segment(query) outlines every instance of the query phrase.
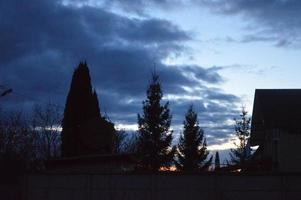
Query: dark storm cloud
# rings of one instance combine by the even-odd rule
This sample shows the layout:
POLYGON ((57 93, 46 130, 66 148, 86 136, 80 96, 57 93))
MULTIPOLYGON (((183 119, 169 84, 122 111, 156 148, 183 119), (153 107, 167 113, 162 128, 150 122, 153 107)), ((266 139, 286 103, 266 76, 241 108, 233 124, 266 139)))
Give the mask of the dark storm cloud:
POLYGON ((149 8, 155 7, 163 9, 167 9, 176 7, 179 8, 188 4, 196 6, 200 6, 200 8, 209 8, 216 14, 229 15, 227 16, 238 15, 242 16, 246 26, 245 29, 248 33, 240 38, 232 38, 229 42, 239 42, 243 43, 258 42, 268 42, 273 44, 278 47, 288 47, 301 48, 301 37, 300 33, 301 29, 301 2, 298 0, 213 0, 191 0, 185 1, 177 0, 171 1, 167 0, 163 1, 152 0, 146 1, 141 0, 127 1, 112 0, 110 4, 116 4, 129 11, 140 13, 144 13, 149 8))
POLYGON ((3 84, 14 89, 12 94, 2 99, 2 105, 11 108, 22 108, 29 109, 33 103, 46 103, 50 101, 59 103, 63 109, 73 70, 80 60, 87 60, 92 78, 92 82, 98 93, 102 113, 107 115, 114 121, 125 123, 136 123, 136 113, 141 112, 142 102, 145 98, 145 93, 151 74, 155 67, 161 78, 164 94, 171 94, 189 97, 190 93, 183 88, 200 88, 201 92, 193 94, 201 96, 200 100, 181 100, 181 104, 176 99, 170 99, 171 107, 176 125, 184 120, 184 114, 190 103, 195 104, 197 109, 203 113, 201 119, 205 126, 210 123, 223 123, 235 112, 235 103, 240 100, 229 94, 225 94, 219 90, 207 88, 206 84, 223 84, 223 79, 219 74, 219 67, 203 68, 197 65, 166 65, 161 61, 171 54, 180 54, 185 52, 185 42, 193 40, 189 34, 167 20, 148 18, 131 18, 117 14, 99 7, 84 6, 80 7, 62 5, 59 1, 21 0, 8 0, 0 2, 1 35, 0 40, 1 51, 0 58, 0 79, 3 84), (231 105, 228 110, 224 109, 226 103, 231 105))
POLYGON ((239 41, 243 42, 273 42, 276 46, 285 47, 301 47, 301 37, 300 33, 301 27, 301 2, 298 0, 231 0, 216 0, 218 1, 205 0, 201 1, 193 1, 196 3, 210 8, 213 12, 225 15, 242 15, 245 22, 248 23, 246 30, 252 34, 248 34, 239 41))
POLYGON ((215 100, 223 102, 238 102, 239 100, 240 99, 236 96, 231 94, 226 94, 219 91, 218 92, 218 88, 213 89, 209 90, 208 90, 206 95, 208 96, 206 97, 212 100, 215 100))
MULTIPOLYGON (((87 59, 95 69, 94 71, 102 78, 107 78, 107 73, 112 75, 109 80, 113 80, 116 85, 116 81, 113 77, 120 78, 128 75, 133 74, 132 70, 139 71, 144 71, 139 69, 151 64, 156 61, 154 57, 155 53, 160 51, 162 56, 166 56, 169 50, 167 46, 189 39, 188 35, 170 23, 164 20, 150 19, 144 20, 128 19, 103 10, 90 7, 76 8, 63 6, 56 2, 48 3, 51 1, 36 1, 34 0, 30 2, 26 1, 8 1, 1 4, 1 19, 5 19, 1 25, 0 30, 2 34, 0 41, 2 52, 0 56, 2 72, 9 74, 3 77, 7 83, 15 87, 25 85, 22 81, 27 80, 27 90, 36 89, 40 89, 51 93, 51 91, 66 84, 67 75, 71 73, 77 62, 82 59, 87 59), (122 44, 124 41, 132 43, 130 45, 122 44), (152 47, 144 47, 144 45, 155 45, 152 47), (126 68, 131 65, 130 69, 126 68)), ((138 77, 132 76, 131 79, 139 81, 138 77)))
POLYGON ((0 57, 2 61, 16 58, 18 56, 24 56, 30 54, 40 53, 42 51, 53 49, 60 51, 69 52, 76 55, 81 54, 85 49, 91 53, 103 46, 122 41, 140 42, 146 45, 159 45, 162 43, 183 41, 189 39, 188 35, 169 22, 164 20, 152 19, 139 20, 122 17, 99 8, 87 7, 78 8, 61 6, 58 2, 30 0, 30 2, 26 1, 2 1, 1 10, 1 29, 2 33, 1 42, 2 47, 7 50, 0 57))
POLYGON ((178 4, 182 4, 180 0, 146 0, 148 1, 142 0, 65 0, 65 2, 72 5, 72 4, 77 6, 88 5, 92 5, 97 6, 102 5, 100 6, 107 8, 105 9, 114 8, 121 8, 121 9, 126 11, 127 12, 133 12, 141 15, 145 15, 146 14, 146 10, 151 10, 155 8, 164 8, 164 9, 168 8, 172 8, 178 6, 180 5, 178 4))
MULTIPOLYGON (((300 34, 301 24, 301 2, 298 0, 214 0, 216 1, 208 0, 189 0, 185 1, 177 0, 161 0, 163 1, 155 0, 150 0, 146 1, 140 0, 104 0, 102 5, 108 7, 118 7, 127 12, 133 12, 142 16, 151 15, 152 9, 161 8, 159 9, 166 10, 176 8, 180 8, 186 5, 200 6, 200 8, 210 8, 214 13, 231 16, 232 15, 242 15, 246 26, 244 31, 249 32, 240 38, 232 38, 230 42, 239 42, 243 43, 258 42, 268 42, 278 47, 288 47, 301 48, 301 38, 300 34)), ((91 0, 77 0, 77 2, 92 4, 92 5, 99 1, 91 0)))

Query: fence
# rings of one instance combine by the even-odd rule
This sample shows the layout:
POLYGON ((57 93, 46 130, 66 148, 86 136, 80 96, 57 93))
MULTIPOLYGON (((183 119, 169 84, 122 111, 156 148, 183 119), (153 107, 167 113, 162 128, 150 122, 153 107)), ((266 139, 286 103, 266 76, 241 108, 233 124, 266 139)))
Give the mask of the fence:
POLYGON ((70 199, 75 200, 150 200, 165 200, 169 199, 176 200, 180 199, 191 200, 199 199, 202 200, 256 200, 265 199, 280 200, 289 199, 287 200, 301 199, 301 174, 268 174, 263 175, 257 174, 250 175, 232 174, 177 174, 173 173, 159 174, 60 174, 36 174, 25 176, 22 192, 25 200, 58 200, 62 199, 66 200, 70 199))

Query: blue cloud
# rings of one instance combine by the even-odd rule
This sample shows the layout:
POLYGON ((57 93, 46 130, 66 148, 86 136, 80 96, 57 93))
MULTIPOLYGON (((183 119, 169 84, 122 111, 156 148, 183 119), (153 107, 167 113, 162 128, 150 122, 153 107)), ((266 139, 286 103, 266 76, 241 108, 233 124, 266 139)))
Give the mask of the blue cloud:
POLYGON ((173 94, 183 96, 192 95, 182 87, 201 89, 193 94, 201 97, 197 100, 182 99, 180 103, 174 99, 170 100, 175 125, 181 125, 186 108, 192 103, 202 111, 201 119, 204 126, 209 123, 223 123, 236 112, 235 103, 240 99, 215 88, 209 88, 206 84, 223 84, 223 79, 219 73, 219 68, 206 68, 196 65, 181 65, 173 66, 165 64, 161 61, 172 53, 185 53, 185 42, 193 40, 190 34, 182 30, 171 22, 166 20, 154 18, 132 18, 114 13, 110 10, 99 7, 85 6, 79 7, 64 5, 59 1, 22 0, 16 1, 7 0, 0 2, 0 15, 2 19, 0 29, 1 33, 0 42, 1 49, 0 60, 0 74, 2 83, 13 88, 14 92, 2 100, 2 105, 11 108, 21 108, 28 110, 33 104, 50 101, 59 103, 63 109, 73 71, 80 60, 87 60, 91 73, 93 85, 97 89, 102 112, 106 112, 114 122, 121 122, 136 123, 136 115, 141 109, 149 79, 155 63, 157 70, 161 77, 164 94, 173 94))

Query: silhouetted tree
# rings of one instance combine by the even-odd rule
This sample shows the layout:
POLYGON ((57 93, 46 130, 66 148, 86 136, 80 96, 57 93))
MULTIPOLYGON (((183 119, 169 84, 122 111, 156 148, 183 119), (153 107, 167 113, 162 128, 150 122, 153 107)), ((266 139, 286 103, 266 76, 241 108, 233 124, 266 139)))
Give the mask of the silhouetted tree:
POLYGON ((13 170, 24 170, 30 168, 30 166, 36 159, 36 153, 35 138, 33 133, 26 119, 21 112, 12 112, 4 114, 0 116, 0 168, 4 167, 7 171, 13 172, 13 170), (18 166, 14 166, 17 162, 18 166))
POLYGON ((135 154, 137 151, 138 142, 138 138, 136 132, 127 132, 123 130, 118 130, 120 131, 116 131, 115 140, 114 138, 115 144, 114 142, 115 149, 115 153, 119 153, 124 154, 122 153, 129 154, 135 154))
POLYGON ((235 133, 239 143, 235 142, 234 141, 234 145, 237 147, 235 149, 231 149, 230 152, 230 159, 231 157, 230 163, 232 164, 239 165, 243 168, 246 163, 250 157, 251 155, 251 149, 249 144, 250 130, 250 125, 251 119, 247 116, 247 112, 244 107, 241 109, 240 119, 234 119, 235 121, 235 133))
POLYGON ((176 155, 177 157, 176 166, 178 170, 189 171, 194 171, 207 170, 210 165, 212 161, 212 156, 208 161, 207 158, 209 152, 207 148, 206 140, 204 136, 204 131, 200 128, 197 117, 197 113, 195 113, 192 106, 190 106, 185 116, 184 126, 184 130, 180 137, 176 155))
POLYGON ((220 152, 216 151, 215 156, 215 170, 219 170, 220 168, 220 160, 219 153, 220 152))
POLYGON ((136 133, 136 132, 132 133, 125 141, 124 146, 123 144, 124 153, 126 153, 133 154, 137 152, 138 148, 138 139, 139 139, 137 134, 136 133))
POLYGON ((144 170, 151 170, 155 171, 160 169, 160 167, 169 167, 173 160, 175 151, 175 148, 172 148, 171 144, 172 140, 172 131, 170 130, 171 118, 169 107, 169 102, 161 106, 161 102, 163 95, 159 78, 159 76, 154 72, 152 75, 152 79, 148 89, 147 90, 147 99, 143 103, 143 115, 138 114, 138 132, 139 132, 137 153, 139 158, 139 167, 144 170))
POLYGON ((91 81, 88 67, 86 63, 81 62, 75 70, 73 74, 71 85, 67 98, 62 125, 62 156, 76 156, 78 155, 105 152, 107 153, 111 152, 113 148, 114 124, 101 117, 96 91, 92 90, 91 81))
POLYGON ((118 130, 115 132, 114 141, 114 153, 121 153, 123 152, 125 143, 126 137, 127 136, 125 131, 123 130, 118 130))
POLYGON ((60 132, 61 115, 61 111, 58 105, 49 103, 44 106, 40 105, 35 105, 33 109, 33 118, 31 123, 32 129, 35 135, 35 145, 37 149, 37 153, 40 160, 41 159, 46 160, 50 158, 57 157, 60 155, 60 147, 61 143, 60 132))

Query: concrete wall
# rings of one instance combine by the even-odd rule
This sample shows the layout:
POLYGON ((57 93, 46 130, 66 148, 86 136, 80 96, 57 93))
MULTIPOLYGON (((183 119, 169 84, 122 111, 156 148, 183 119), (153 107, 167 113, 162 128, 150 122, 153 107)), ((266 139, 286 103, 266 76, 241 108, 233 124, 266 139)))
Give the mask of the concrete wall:
POLYGON ((69 199, 80 200, 141 200, 161 199, 163 200, 170 199, 174 200, 181 199, 190 200, 194 199, 209 200, 256 200, 265 199, 282 200, 286 199, 293 200, 301 199, 301 174, 297 175, 237 175, 215 174, 143 174, 72 174, 43 174, 39 175, 30 175, 25 178, 24 191, 25 199, 30 200, 65 200, 69 199))

